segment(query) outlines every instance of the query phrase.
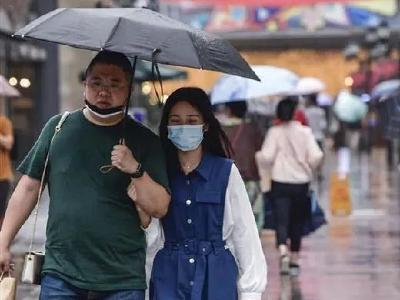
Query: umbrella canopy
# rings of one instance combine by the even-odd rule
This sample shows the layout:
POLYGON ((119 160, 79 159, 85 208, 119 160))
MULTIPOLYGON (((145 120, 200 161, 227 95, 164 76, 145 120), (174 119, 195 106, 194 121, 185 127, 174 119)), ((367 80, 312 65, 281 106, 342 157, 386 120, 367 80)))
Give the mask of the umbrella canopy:
POLYGON ((339 2, 349 2, 353 0, 278 0, 280 1, 274 0, 162 0, 162 2, 167 3, 189 3, 191 2, 197 4, 221 5, 244 5, 267 6, 278 7, 285 6, 308 5, 312 5, 317 4, 334 2, 338 3, 339 2))
POLYGON ((236 49, 228 42, 217 36, 194 28, 190 26, 148 9, 134 8, 112 8, 102 9, 96 8, 92 9, 84 8, 60 8, 45 14, 27 25, 14 34, 18 36, 58 43, 80 48, 99 51, 106 50, 120 52, 132 57, 164 64, 211 70, 258 80, 257 77, 236 49))
POLYGON ((252 68, 257 75, 262 80, 259 82, 238 77, 236 76, 232 76, 224 75, 215 85, 211 93, 211 100, 212 104, 216 104, 243 100, 247 100, 264 97, 287 94, 291 93, 295 88, 299 78, 296 74, 286 69, 270 66, 252 66, 252 68))
POLYGON ((394 80, 390 80, 384 81, 378 84, 372 89, 371 93, 371 97, 375 99, 379 99, 383 96, 387 96, 394 93, 400 89, 400 79, 392 79, 394 80))
POLYGON ((16 97, 20 96, 20 92, 15 88, 8 83, 4 76, 0 75, 0 97, 16 97))
MULTIPOLYGON (((139 60, 137 62, 135 74, 135 80, 140 82, 143 81, 153 81, 154 77, 152 71, 152 66, 150 62, 139 60)), ((159 66, 160 75, 163 80, 169 80, 186 79, 187 77, 187 72, 180 70, 176 68, 165 66, 159 66)))
POLYGON ((339 94, 334 106, 334 111, 337 117, 342 121, 351 123, 360 121, 366 114, 368 110, 367 105, 360 99, 362 98, 345 91, 341 91, 339 94))
POLYGON ((298 95, 307 95, 312 94, 319 93, 325 90, 326 88, 325 84, 320 79, 313 77, 302 77, 298 82, 295 90, 295 94, 298 95))

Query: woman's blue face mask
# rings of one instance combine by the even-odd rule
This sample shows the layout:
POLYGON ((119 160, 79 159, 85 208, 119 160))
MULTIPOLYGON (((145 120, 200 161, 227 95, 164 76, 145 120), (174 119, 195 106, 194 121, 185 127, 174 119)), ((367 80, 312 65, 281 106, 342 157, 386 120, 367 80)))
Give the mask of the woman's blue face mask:
POLYGON ((168 137, 175 146, 180 150, 185 152, 190 151, 197 149, 200 145, 203 139, 203 124, 199 125, 172 125, 168 126, 168 137))

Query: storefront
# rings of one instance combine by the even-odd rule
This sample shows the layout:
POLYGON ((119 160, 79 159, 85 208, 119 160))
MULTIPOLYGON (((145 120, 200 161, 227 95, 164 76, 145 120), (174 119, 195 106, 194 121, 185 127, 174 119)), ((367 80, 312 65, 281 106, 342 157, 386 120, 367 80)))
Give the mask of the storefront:
POLYGON ((15 145, 13 155, 13 159, 17 163, 21 160, 30 148, 39 133, 43 123, 49 116, 57 112, 57 99, 48 105, 49 102, 46 97, 47 92, 51 87, 51 82, 47 81, 43 74, 49 58, 48 51, 43 47, 29 41, 17 40, 11 37, 9 33, 0 31, 0 73, 10 81, 8 82, 21 92, 21 97, 6 99, 5 105, 7 113, 13 124, 15 140, 15 145))

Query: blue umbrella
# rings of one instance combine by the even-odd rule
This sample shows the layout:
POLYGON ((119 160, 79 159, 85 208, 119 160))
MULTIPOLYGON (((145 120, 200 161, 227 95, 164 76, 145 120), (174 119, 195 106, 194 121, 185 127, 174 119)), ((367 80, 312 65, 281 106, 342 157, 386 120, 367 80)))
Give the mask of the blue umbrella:
POLYGON ((260 79, 262 81, 258 82, 235 76, 227 75, 222 76, 220 80, 216 84, 212 90, 211 95, 211 100, 212 104, 216 104, 260 98, 268 96, 272 96, 288 94, 292 93, 295 89, 299 78, 296 74, 286 69, 272 66, 251 66, 252 69, 260 79))
POLYGON ((400 89, 400 79, 394 79, 390 80, 384 81, 376 85, 373 89, 371 93, 371 97, 375 99, 379 99, 383 96, 388 96, 394 93, 400 89))

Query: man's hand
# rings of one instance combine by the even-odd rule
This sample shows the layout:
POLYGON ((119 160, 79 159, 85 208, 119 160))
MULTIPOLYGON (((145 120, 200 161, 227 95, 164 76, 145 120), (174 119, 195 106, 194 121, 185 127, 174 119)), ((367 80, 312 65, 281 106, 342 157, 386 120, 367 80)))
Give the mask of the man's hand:
POLYGON ((111 159, 112 165, 116 167, 120 170, 125 173, 130 174, 134 173, 137 169, 139 164, 133 156, 132 152, 130 150, 127 146, 123 145, 115 145, 111 154, 111 159))
POLYGON ((0 249, 0 273, 6 273, 12 270, 12 265, 11 261, 12 257, 10 252, 9 249, 0 249))

